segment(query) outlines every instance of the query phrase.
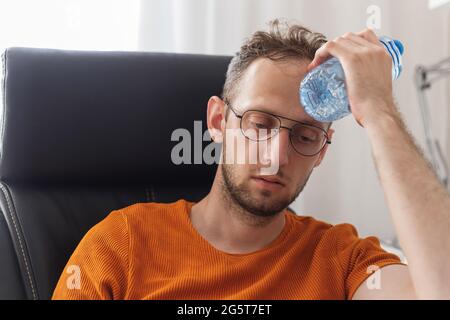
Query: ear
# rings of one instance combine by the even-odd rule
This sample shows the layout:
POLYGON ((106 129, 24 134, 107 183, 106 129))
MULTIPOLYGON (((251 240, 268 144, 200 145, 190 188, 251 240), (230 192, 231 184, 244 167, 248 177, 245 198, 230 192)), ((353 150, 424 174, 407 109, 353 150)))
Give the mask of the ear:
POLYGON ((225 130, 225 104, 223 100, 216 96, 212 96, 208 101, 207 110, 207 124, 209 133, 213 141, 217 143, 222 143, 224 130, 225 130))
MULTIPOLYGON (((329 145, 328 142, 319 154, 319 156, 314 166, 315 167, 319 166, 323 159, 325 155, 329 145)), ((329 128, 327 133, 328 135, 329 141, 332 141, 332 137, 335 131, 334 129, 330 128, 329 128)))

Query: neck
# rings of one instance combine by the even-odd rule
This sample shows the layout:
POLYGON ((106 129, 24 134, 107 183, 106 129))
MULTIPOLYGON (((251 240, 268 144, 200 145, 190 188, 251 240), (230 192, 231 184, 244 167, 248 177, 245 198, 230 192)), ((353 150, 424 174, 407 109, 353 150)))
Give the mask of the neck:
POLYGON ((256 216, 245 210, 237 203, 231 197, 226 191, 221 188, 225 187, 219 183, 217 174, 211 192, 204 198, 193 206, 190 215, 191 220, 194 227, 200 235, 208 241, 211 245, 220 250, 229 253, 250 253, 264 248, 277 238, 282 231, 285 225, 285 218, 284 211, 270 217, 264 217, 256 216))

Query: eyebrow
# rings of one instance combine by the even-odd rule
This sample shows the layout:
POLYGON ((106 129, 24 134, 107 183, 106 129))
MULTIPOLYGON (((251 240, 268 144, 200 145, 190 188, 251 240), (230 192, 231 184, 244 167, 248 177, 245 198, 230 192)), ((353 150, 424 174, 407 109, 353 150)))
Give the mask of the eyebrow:
POLYGON ((299 120, 290 118, 274 113, 273 112, 268 110, 265 106, 261 105, 253 105, 247 110, 251 110, 262 111, 280 117, 280 118, 292 121, 310 125, 321 128, 326 131, 326 126, 324 127, 321 125, 324 123, 314 120, 305 119, 299 120))

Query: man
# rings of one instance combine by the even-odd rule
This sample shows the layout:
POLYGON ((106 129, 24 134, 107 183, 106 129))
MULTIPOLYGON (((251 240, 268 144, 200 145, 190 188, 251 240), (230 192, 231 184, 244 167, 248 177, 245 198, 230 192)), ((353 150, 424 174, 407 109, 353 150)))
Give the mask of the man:
POLYGON ((332 41, 299 25, 284 26, 274 20, 269 32, 257 32, 245 42, 229 66, 222 99, 216 96, 209 98, 207 112, 208 128, 214 140, 222 143, 222 157, 210 193, 198 203, 181 200, 169 204, 153 203, 137 204, 115 211, 88 232, 68 262, 67 269, 74 265, 80 268, 79 285, 71 285, 71 274, 63 273, 53 295, 53 299, 367 299, 450 298, 450 199, 414 143, 394 104, 391 76, 391 59, 371 30, 365 30, 357 34, 349 33, 332 41), (346 76, 348 95, 353 117, 367 132, 377 170, 398 235, 409 264, 402 264, 396 256, 384 251, 375 237, 359 238, 355 228, 349 224, 331 225, 308 217, 296 216, 286 208, 301 192, 314 168, 322 162, 334 132, 330 123, 317 122, 305 113, 298 99, 299 84, 307 72, 332 55, 341 60, 346 76), (246 146, 246 156, 260 147, 263 153, 256 163, 230 161, 229 150, 246 146), (263 172, 264 165, 276 163, 276 171, 269 174, 263 172), (239 132, 231 138, 226 134, 230 131, 239 132), (248 148, 248 141, 258 142, 248 148))

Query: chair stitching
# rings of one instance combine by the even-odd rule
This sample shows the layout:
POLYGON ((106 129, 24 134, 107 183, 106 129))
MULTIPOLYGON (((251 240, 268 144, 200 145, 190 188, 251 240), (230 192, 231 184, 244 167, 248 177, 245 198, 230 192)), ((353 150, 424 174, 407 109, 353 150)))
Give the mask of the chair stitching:
POLYGON ((0 183, 0 187, 2 190, 5 196, 5 198, 7 202, 8 208, 10 212, 11 218, 13 222, 15 231, 18 238, 21 251, 22 257, 24 261, 28 278, 32 290, 33 298, 37 301, 37 297, 33 283, 27 260, 22 242, 22 241, 12 209, 11 203, 10 203, 8 194, 3 184, 0 183))

